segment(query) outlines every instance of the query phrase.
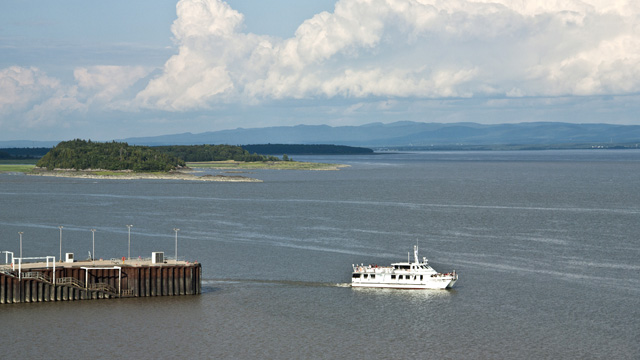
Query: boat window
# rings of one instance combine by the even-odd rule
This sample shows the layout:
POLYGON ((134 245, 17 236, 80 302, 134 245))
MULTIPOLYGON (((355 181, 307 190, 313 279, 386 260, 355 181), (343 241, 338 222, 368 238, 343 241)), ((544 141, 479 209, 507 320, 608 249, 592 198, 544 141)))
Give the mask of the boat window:
POLYGON ((365 279, 368 278, 368 274, 364 274, 364 277, 365 279))
POLYGON ((396 275, 391 275, 391 279, 393 280, 396 279, 396 275))
POLYGON ((359 274, 354 274, 353 273, 352 278, 360 278, 361 274, 357 273, 359 274))
POLYGON ((423 275, 420 275, 420 279, 422 282, 423 278, 423 275))
POLYGON ((371 274, 370 277, 373 279, 375 279, 375 274, 371 274))

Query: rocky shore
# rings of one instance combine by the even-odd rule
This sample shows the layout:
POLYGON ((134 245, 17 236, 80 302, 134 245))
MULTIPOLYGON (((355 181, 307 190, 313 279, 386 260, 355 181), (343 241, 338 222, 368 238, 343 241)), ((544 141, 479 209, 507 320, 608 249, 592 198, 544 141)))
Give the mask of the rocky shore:
POLYGON ((236 175, 229 176, 223 175, 206 175, 198 176, 186 171, 175 171, 163 173, 150 173, 126 171, 83 170, 56 169, 51 171, 40 169, 36 169, 26 174, 33 176, 45 176, 58 177, 77 178, 100 179, 123 180, 152 179, 175 180, 200 181, 235 182, 262 182, 262 180, 236 175))

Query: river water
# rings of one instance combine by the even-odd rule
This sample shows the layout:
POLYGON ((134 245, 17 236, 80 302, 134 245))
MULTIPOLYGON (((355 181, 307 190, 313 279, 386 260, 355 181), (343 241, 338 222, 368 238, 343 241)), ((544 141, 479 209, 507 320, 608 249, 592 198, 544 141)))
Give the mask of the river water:
POLYGON ((563 358, 638 359, 640 353, 640 151, 445 152, 399 153, 342 157, 297 157, 293 159, 350 164, 341 171, 290 171, 254 170, 241 175, 263 179, 264 183, 224 183, 169 180, 105 180, 53 178, 0 174, 0 250, 19 252, 18 231, 23 232, 23 256, 58 256, 60 244, 59 224, 63 226, 62 253, 73 252, 76 259, 86 258, 92 249, 91 228, 95 228, 95 257, 120 258, 128 253, 127 224, 131 224, 131 255, 147 257, 156 250, 175 256, 174 228, 178 228, 178 258, 203 263, 203 295, 197 296, 1 305, 0 316, 4 334, 0 353, 7 358, 162 358, 197 356, 203 358, 313 358, 554 359, 563 358), (384 265, 405 260, 416 242, 433 267, 444 273, 455 269, 461 277, 452 291, 427 291, 350 289, 351 263, 384 265))

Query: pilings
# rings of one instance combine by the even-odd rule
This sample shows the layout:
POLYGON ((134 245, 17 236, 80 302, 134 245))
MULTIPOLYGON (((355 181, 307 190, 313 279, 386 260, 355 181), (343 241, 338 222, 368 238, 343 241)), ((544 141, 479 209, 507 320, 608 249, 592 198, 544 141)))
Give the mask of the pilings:
POLYGON ((97 268, 73 266, 56 268, 54 285, 52 268, 43 268, 29 269, 31 273, 38 272, 41 278, 20 278, 16 274, 0 273, 0 304, 58 301, 70 301, 96 299, 105 299, 123 297, 142 297, 195 295, 201 293, 201 264, 182 264, 171 265, 130 266, 124 265, 112 268, 97 268), (42 278, 51 279, 51 281, 43 280, 42 278))

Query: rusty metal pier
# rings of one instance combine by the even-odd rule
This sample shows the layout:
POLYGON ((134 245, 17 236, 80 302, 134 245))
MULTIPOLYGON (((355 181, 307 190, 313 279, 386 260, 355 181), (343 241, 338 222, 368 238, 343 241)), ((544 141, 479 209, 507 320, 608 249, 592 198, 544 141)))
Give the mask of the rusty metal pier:
POLYGON ((132 297, 144 297, 194 295, 201 293, 201 264, 184 261, 165 261, 157 262, 150 259, 138 259, 124 260, 116 259, 106 260, 63 262, 48 261, 46 262, 0 265, 0 304, 44 302, 55 301, 67 301, 132 297))

